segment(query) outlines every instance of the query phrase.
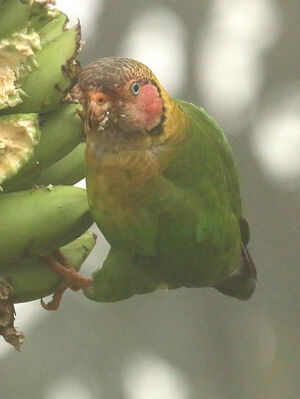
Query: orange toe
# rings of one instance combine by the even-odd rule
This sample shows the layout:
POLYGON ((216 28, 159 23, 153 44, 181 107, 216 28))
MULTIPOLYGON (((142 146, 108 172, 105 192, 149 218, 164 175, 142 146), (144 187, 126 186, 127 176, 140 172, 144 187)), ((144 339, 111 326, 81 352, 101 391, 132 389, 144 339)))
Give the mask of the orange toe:
POLYGON ((42 307, 46 310, 51 311, 56 310, 58 309, 64 292, 68 287, 68 285, 63 281, 62 281, 54 292, 51 301, 47 303, 44 302, 42 298, 41 301, 40 299, 42 307))
POLYGON ((52 300, 46 304, 41 298, 41 304, 44 309, 49 310, 54 310, 58 309, 60 303, 64 292, 68 287, 75 291, 82 289, 86 289, 92 285, 92 280, 83 276, 73 268, 69 261, 64 257, 60 250, 56 250, 53 254, 55 256, 43 256, 43 259, 48 263, 52 270, 59 274, 62 279, 62 281, 53 294, 52 300))

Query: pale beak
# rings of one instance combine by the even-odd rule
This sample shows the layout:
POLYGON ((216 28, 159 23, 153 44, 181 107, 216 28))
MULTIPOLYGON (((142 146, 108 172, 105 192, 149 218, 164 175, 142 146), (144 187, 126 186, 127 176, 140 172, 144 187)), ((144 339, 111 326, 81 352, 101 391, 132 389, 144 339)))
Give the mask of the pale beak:
POLYGON ((85 117, 86 127, 89 131, 96 132, 100 132, 104 130, 110 118, 111 100, 107 95, 99 91, 89 91, 86 99, 85 110, 85 117))

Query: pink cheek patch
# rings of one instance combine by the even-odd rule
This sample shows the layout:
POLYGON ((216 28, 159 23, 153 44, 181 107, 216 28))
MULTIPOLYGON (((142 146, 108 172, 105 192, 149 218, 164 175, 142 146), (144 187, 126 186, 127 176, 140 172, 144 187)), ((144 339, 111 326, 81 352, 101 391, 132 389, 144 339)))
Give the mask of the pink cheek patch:
POLYGON ((147 126, 146 127, 151 129, 153 127, 159 122, 162 114, 162 100, 160 97, 156 87, 152 84, 148 84, 141 87, 141 90, 137 100, 140 111, 143 115, 145 122, 147 126))

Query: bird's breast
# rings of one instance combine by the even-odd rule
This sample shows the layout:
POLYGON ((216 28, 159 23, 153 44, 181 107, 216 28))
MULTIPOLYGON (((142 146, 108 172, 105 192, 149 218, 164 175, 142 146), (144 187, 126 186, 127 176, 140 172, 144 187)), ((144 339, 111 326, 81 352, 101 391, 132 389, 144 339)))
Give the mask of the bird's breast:
POLYGON ((136 150, 130 149, 124 149, 117 151, 109 151, 105 152, 101 151, 93 142, 88 140, 86 151, 87 177, 87 184, 89 195, 96 207, 100 204, 102 209, 117 209, 120 211, 129 212, 134 209, 145 200, 146 189, 149 185, 150 180, 160 173, 160 166, 156 157, 151 151, 143 149, 136 150))

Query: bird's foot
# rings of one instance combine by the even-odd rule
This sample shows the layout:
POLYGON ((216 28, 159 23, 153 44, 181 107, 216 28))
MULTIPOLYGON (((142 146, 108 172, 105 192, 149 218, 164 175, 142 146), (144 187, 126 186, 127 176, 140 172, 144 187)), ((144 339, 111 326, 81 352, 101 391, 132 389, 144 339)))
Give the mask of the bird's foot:
POLYGON ((68 260, 63 256, 62 252, 59 249, 54 251, 53 256, 45 256, 43 257, 49 265, 51 269, 60 275, 62 279, 62 281, 56 289, 53 294, 52 300, 46 304, 41 298, 41 304, 44 309, 49 310, 57 310, 59 306, 64 292, 67 288, 71 288, 72 290, 76 291, 80 289, 86 289, 92 285, 92 280, 85 277, 75 270, 68 260))
POLYGON ((62 281, 56 289, 53 294, 51 302, 45 303, 43 299, 41 299, 41 303, 42 307, 46 310, 57 310, 59 307, 64 291, 68 288, 68 284, 63 281, 62 281))

